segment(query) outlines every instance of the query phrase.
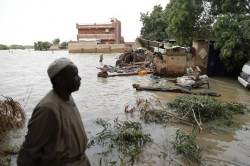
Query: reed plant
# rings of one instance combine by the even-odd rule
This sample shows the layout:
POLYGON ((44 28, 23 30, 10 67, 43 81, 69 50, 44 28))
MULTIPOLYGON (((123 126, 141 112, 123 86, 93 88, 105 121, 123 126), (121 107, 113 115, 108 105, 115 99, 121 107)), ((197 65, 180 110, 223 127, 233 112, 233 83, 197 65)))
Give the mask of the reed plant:
MULTIPOLYGON (((25 117, 25 113, 21 106, 19 102, 15 101, 10 97, 1 96, 4 99, 0 100, 0 142, 2 138, 3 139, 7 132, 14 128, 15 127, 21 127, 24 123, 25 117)), ((10 165, 11 159, 9 156, 10 155, 15 155, 18 153, 19 149, 18 147, 9 145, 5 145, 7 146, 1 146, 0 149, 0 165, 2 166, 6 166, 10 165)))
POLYGON ((0 100, 0 134, 7 131, 11 130, 12 128, 17 126, 17 127, 21 126, 22 123, 25 119, 25 113, 21 106, 19 102, 15 101, 10 97, 1 96, 3 97, 3 100, 0 100))

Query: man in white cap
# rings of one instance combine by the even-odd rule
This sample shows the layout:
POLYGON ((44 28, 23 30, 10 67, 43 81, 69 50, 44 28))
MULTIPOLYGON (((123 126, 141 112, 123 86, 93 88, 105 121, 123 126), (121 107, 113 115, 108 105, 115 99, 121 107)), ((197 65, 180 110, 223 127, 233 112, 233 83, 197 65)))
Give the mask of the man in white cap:
POLYGON ((81 79, 78 74, 78 69, 74 63, 68 58, 59 58, 50 64, 47 71, 52 84, 53 88, 37 105, 34 110, 28 124, 28 131, 18 156, 17 161, 17 166, 90 166, 88 158, 85 154, 87 143, 87 138, 80 114, 71 95, 71 93, 79 89, 81 79))

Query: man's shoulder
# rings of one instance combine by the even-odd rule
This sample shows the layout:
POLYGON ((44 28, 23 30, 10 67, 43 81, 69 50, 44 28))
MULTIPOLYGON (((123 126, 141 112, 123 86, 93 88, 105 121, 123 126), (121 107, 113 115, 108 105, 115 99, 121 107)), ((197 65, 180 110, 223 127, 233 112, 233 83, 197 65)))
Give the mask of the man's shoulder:
POLYGON ((54 90, 52 90, 48 92, 40 101, 37 105, 35 109, 42 108, 47 108, 53 110, 58 109, 59 107, 59 102, 60 102, 58 98, 53 91, 54 90))

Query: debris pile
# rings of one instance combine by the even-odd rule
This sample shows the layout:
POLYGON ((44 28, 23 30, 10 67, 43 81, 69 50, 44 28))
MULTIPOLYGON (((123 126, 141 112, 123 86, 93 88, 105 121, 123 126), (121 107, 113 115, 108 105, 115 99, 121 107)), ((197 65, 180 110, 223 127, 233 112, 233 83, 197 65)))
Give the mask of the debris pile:
POLYGON ((155 66, 153 62, 153 57, 154 59, 155 55, 146 49, 142 48, 139 48, 134 51, 132 50, 127 52, 120 55, 118 60, 116 62, 115 66, 107 65, 102 66, 104 67, 96 67, 101 70, 98 74, 97 76, 100 77, 107 77, 120 76, 143 75, 149 74, 154 72, 155 66))
POLYGON ((120 66, 120 67, 129 65, 136 62, 146 62, 144 61, 152 62, 154 57, 153 53, 144 48, 140 48, 142 47, 139 48, 134 51, 133 50, 122 54, 120 55, 118 60, 116 62, 116 66, 120 66))

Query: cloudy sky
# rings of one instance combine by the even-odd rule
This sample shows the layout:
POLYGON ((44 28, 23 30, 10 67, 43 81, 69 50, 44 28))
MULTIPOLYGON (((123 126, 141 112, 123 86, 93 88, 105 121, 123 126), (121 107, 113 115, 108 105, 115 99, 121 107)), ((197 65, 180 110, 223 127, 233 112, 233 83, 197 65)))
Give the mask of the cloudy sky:
POLYGON ((0 44, 9 45, 13 44, 32 45, 38 41, 47 41, 52 42, 54 38, 58 38, 62 41, 76 40, 77 29, 76 28, 76 23, 108 23, 113 16, 122 22, 122 35, 125 39, 125 41, 134 41, 139 36, 142 25, 140 21, 140 13, 146 13, 148 10, 150 13, 155 5, 160 5, 164 8, 170 0, 0 0, 0 44))

